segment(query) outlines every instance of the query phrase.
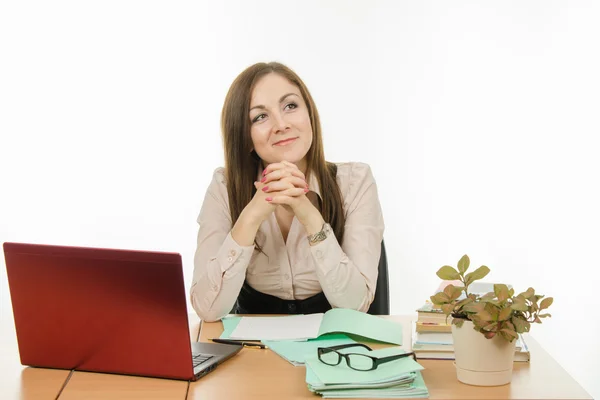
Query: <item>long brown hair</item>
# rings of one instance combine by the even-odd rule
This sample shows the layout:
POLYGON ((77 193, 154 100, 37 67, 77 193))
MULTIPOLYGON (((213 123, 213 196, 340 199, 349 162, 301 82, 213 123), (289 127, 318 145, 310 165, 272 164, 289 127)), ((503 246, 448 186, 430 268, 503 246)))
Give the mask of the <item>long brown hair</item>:
POLYGON ((345 218, 341 193, 336 179, 337 165, 325 161, 319 115, 315 104, 306 86, 296 73, 284 65, 276 62, 254 64, 243 71, 233 82, 226 96, 221 117, 221 122, 230 212, 233 227, 246 205, 250 202, 256 191, 254 185, 261 160, 253 148, 250 132, 250 122, 249 111, 252 92, 259 79, 270 73, 275 73, 285 78, 291 83, 298 87, 307 106, 313 133, 312 144, 306 156, 307 166, 307 179, 310 174, 314 174, 319 184, 322 199, 321 212, 325 221, 329 222, 340 244, 343 239, 345 218))

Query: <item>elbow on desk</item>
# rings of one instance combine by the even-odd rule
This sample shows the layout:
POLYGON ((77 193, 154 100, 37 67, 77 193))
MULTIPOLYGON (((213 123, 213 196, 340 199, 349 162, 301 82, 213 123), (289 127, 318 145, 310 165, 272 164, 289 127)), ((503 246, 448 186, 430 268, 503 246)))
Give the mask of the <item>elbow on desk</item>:
POLYGON ((329 302, 333 308, 342 308, 351 309, 362 312, 367 312, 374 298, 374 294, 370 293, 368 289, 365 284, 364 292, 359 295, 350 297, 345 295, 335 296, 326 296, 329 302))
POLYGON ((207 301, 207 299, 197 297, 193 289, 190 296, 191 303, 193 308, 200 319, 205 322, 215 322, 221 320, 228 313, 218 313, 216 309, 211 307, 205 306, 201 303, 207 301))

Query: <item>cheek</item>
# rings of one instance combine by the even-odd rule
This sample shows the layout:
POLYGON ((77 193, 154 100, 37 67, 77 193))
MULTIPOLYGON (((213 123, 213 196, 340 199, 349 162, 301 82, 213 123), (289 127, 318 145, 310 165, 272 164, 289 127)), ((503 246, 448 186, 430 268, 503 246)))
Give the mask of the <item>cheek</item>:
POLYGON ((304 113, 298 113, 294 115, 294 124, 305 132, 312 132, 312 130, 310 118, 307 112, 302 112, 304 113))
POLYGON ((251 137, 254 147, 259 147, 265 143, 266 139, 265 130, 260 127, 251 127, 251 137))

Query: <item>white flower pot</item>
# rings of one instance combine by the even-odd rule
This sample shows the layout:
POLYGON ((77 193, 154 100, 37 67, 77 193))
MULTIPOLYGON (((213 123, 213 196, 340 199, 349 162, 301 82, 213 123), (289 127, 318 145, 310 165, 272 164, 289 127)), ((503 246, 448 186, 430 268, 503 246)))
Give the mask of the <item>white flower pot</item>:
POLYGON ((453 324, 452 329, 456 368, 458 380, 469 385, 484 386, 496 386, 511 383, 516 341, 509 342, 497 334, 491 339, 486 339, 483 334, 475 330, 472 322, 467 320, 460 328, 453 324))

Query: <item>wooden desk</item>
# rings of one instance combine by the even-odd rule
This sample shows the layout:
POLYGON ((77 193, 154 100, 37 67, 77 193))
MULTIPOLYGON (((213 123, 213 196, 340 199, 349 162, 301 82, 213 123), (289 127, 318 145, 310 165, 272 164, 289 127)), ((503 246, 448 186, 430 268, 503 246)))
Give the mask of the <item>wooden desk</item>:
MULTIPOLYGON (((584 389, 555 361, 540 346, 533 338, 527 337, 527 343, 530 348, 532 361, 528 363, 514 363, 513 382, 509 385, 494 387, 477 387, 460 383, 457 379, 453 360, 419 360, 425 368, 423 376, 432 400, 437 399, 591 399, 584 389)), ((245 348, 232 359, 219 366, 214 372, 191 384, 188 399, 210 399, 214 398, 233 399, 314 399, 318 398, 308 390, 305 381, 305 368, 295 367, 270 350, 264 350, 245 348)), ((203 323, 200 334, 200 341, 206 342, 210 338, 218 337, 222 332, 222 323, 203 323)), ((405 316, 388 317, 403 324, 403 344, 406 349, 411 349, 411 321, 414 317, 405 316)))
POLYGON ((2 314, 2 318, 0 318, 0 398, 8 400, 55 400, 59 392, 71 371, 31 368, 24 368, 20 362, 18 347, 12 315, 8 315, 2 314))
MULTIPOLYGON (((10 400, 55 400, 60 392, 59 400, 72 399, 101 400, 108 399, 117 400, 126 399, 169 400, 186 399, 189 382, 183 381, 97 373, 77 372, 39 368, 23 367, 20 363, 16 337, 12 320, 3 320, 0 329, 0 398, 10 400)), ((191 341, 198 341, 200 322, 195 314, 189 317, 191 341)))
MULTIPOLYGON (((181 381, 116 375, 35 368, 24 368, 19 361, 13 322, 2 319, 0 326, 0 398, 12 400, 54 400, 60 392, 59 400, 70 399, 152 399, 179 400, 192 399, 320 399, 306 388, 304 368, 293 366, 270 350, 245 349, 221 365, 213 372, 191 384, 181 381)), ((515 363, 512 383, 506 386, 483 388, 465 385, 457 381, 453 361, 435 360, 420 360, 425 369, 423 375, 432 399, 592 399, 589 395, 531 337, 527 341, 532 354, 532 363, 515 363)), ((203 323, 200 333, 200 341, 219 336, 222 331, 222 323, 203 323)), ((411 316, 389 317, 404 324, 404 346, 409 350, 411 341, 411 316)), ((190 315, 190 340, 197 341, 200 323, 196 315, 190 315)))

